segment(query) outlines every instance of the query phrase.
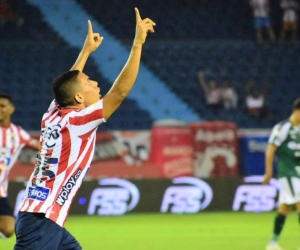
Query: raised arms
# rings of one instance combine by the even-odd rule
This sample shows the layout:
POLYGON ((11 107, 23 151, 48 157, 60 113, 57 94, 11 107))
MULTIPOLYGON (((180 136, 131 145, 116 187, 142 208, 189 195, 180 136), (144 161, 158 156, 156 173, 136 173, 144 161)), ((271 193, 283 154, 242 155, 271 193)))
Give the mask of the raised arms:
POLYGON ((105 119, 109 118, 122 102, 129 93, 133 86, 137 77, 140 64, 141 53, 142 51, 142 46, 146 39, 148 32, 154 32, 154 28, 155 24, 152 20, 148 18, 142 19, 139 12, 137 8, 135 8, 136 22, 136 27, 135 36, 129 57, 127 61, 113 85, 103 99, 104 115, 105 119))

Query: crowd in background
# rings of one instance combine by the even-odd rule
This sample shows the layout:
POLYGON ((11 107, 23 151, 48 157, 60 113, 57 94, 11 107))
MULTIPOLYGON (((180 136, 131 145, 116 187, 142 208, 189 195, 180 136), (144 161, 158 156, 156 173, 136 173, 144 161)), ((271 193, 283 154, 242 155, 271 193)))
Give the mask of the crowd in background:
POLYGON ((298 0, 281 0, 280 5, 282 9, 283 13, 282 18, 282 25, 279 38, 276 38, 270 15, 271 8, 270 7, 270 0, 250 0, 250 6, 252 7, 254 20, 254 27, 256 31, 256 41, 260 44, 268 39, 269 41, 274 42, 278 40, 282 42, 290 41, 295 42, 297 41, 298 23, 299 4, 298 0), (268 38, 267 38, 263 35, 268 35, 268 38))
MULTIPOLYGON (((250 79, 245 83, 241 83, 244 87, 243 93, 239 93, 231 83, 229 76, 223 76, 219 84, 216 76, 212 74, 206 74, 211 71, 207 69, 198 71, 198 78, 199 84, 203 90, 206 106, 216 112, 220 112, 220 110, 229 109, 234 110, 238 108, 244 110, 247 115, 259 120, 269 120, 273 118, 273 114, 268 104, 268 100, 270 89, 269 79, 258 80, 254 77, 250 79)), ((249 0, 249 6, 252 8, 253 20, 257 44, 268 43, 295 43, 298 39, 298 13, 300 9, 299 0, 280 0, 280 7, 282 10, 282 22, 281 29, 278 36, 276 37, 270 16, 271 9, 270 0, 249 0)), ((206 3, 210 1, 192 1, 185 0, 185 4, 206 3)))
POLYGON ((269 90, 270 86, 268 81, 266 80, 262 83, 262 87, 260 88, 255 78, 249 79, 244 88, 242 95, 240 97, 237 91, 231 83, 230 77, 224 76, 221 79, 221 84, 218 84, 217 79, 210 74, 208 77, 205 70, 201 70, 198 72, 198 76, 199 84, 204 92, 206 106, 215 112, 219 112, 223 110, 221 109, 234 110, 238 108, 244 109, 247 114, 252 117, 259 120, 265 120, 272 119, 272 113, 268 106, 268 100, 269 90))
MULTIPOLYGON (((174 39, 172 31, 172 25, 166 26, 167 20, 175 20, 170 17, 166 18, 166 22, 159 22, 160 27, 150 39, 157 39, 162 49, 160 49, 165 57, 167 49, 172 50, 172 46, 164 47, 164 40, 178 42, 182 37, 193 42, 214 39, 220 41, 220 48, 226 39, 237 43, 241 41, 263 50, 262 46, 257 46, 252 42, 255 38, 257 43, 273 47, 285 47, 276 45, 283 43, 290 47, 294 47, 291 42, 298 42, 298 22, 299 0, 255 0, 237 1, 203 0, 180 0, 171 4, 169 13, 190 14, 190 31, 186 34, 179 29, 174 39), (217 6, 222 5, 225 15, 220 17, 217 6), (277 15, 276 8, 282 8, 275 23, 272 13, 277 15), (194 22, 193 13, 198 13, 199 22, 194 22), (235 20, 240 17, 240 22, 233 26, 231 20, 235 20), (223 32, 228 32, 228 36, 222 36, 223 32), (179 5, 182 12, 176 12, 179 5), (235 31, 238 37, 231 37, 235 31), (213 25, 217 16, 217 26, 213 25), (281 26, 279 31, 279 21, 282 21, 281 26), (237 12, 230 12, 233 8, 237 12), (191 29, 195 25, 198 29, 191 29), (243 26, 243 30, 237 29, 243 26), (209 13, 207 17, 204 13, 209 13), (164 30, 162 25, 166 25, 164 30), (215 29, 220 26, 220 30, 215 29), (229 25, 230 29, 226 29, 229 25)), ((177 82, 187 81, 193 84, 198 87, 205 98, 199 103, 200 108, 196 110, 201 116, 205 117, 203 110, 204 102, 217 113, 221 114, 222 110, 229 110, 233 114, 229 119, 235 119, 235 115, 241 110, 252 119, 259 120, 269 120, 274 116, 271 109, 275 110, 274 105, 269 106, 269 93, 266 81, 274 84, 273 67, 267 60, 253 59, 249 56, 245 60, 247 65, 243 68, 242 77, 238 77, 234 74, 239 70, 234 64, 240 64, 238 56, 230 56, 231 62, 224 55, 236 53, 230 49, 220 51, 215 64, 205 65, 214 55, 215 49, 207 49, 208 53, 197 53, 202 45, 197 45, 194 49, 191 45, 192 56, 186 57, 189 65, 189 70, 183 70, 183 79, 168 80, 171 74, 180 76, 176 67, 166 70, 166 67, 154 68, 154 72, 159 75, 159 71, 169 71, 163 75, 170 89, 176 89, 177 82), (261 79, 261 69, 249 74, 251 66, 255 67, 258 63, 265 64, 271 73, 266 73, 265 79, 261 79), (221 67, 229 73, 224 75, 218 71, 221 67), (203 62, 197 61, 200 55, 204 57, 203 62), (197 76, 199 83, 194 80, 197 76), (199 75, 197 71, 201 68, 199 75), (234 72, 229 69, 234 69, 234 72)), ((29 38, 44 37, 44 34, 40 35, 32 25, 31 20, 16 3, 21 3, 21 1, 0 0, 0 28, 7 24, 8 28, 15 27, 23 27, 23 29, 15 28, 15 30, 22 31, 25 35, 30 34, 29 38)), ((167 5, 168 1, 160 1, 154 10, 147 6, 147 10, 157 16, 156 18, 162 17, 161 12, 167 5)), ((171 51, 174 64, 184 66, 175 56, 171 51)), ((224 116, 208 116, 208 119, 224 119, 224 116)), ((280 79, 276 76, 277 84, 286 81, 285 76, 280 79)), ((126 28, 115 30, 115 35, 121 34, 126 28)), ((113 34, 114 25, 106 25, 113 34)), ((191 100, 189 105, 194 105, 195 101, 188 97, 186 101, 191 100)), ((156 60, 153 64, 162 64, 156 55, 156 60)), ((155 50, 157 45, 148 44, 147 50, 151 45, 155 50)), ((199 93, 193 91, 198 98, 199 93)), ((242 126, 246 123, 244 118, 242 126)), ((188 47, 186 43, 182 47, 188 47)), ((43 40, 49 42, 48 38, 43 40)), ((181 47, 178 51, 183 51, 181 47)), ((178 93, 183 97, 183 93, 178 93)), ((180 29, 179 25, 175 27, 180 29)))

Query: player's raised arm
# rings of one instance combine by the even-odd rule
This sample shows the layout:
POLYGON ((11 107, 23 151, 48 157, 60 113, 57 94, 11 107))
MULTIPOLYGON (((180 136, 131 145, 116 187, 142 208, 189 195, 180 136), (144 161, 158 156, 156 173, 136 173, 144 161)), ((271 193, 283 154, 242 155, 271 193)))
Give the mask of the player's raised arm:
POLYGON ((93 31, 92 24, 90 20, 88 20, 88 33, 85 40, 83 47, 76 61, 72 67, 71 70, 78 70, 82 72, 88 58, 90 54, 96 50, 101 44, 103 40, 103 36, 102 38, 99 33, 94 33, 93 31))
POLYGON ((129 93, 133 86, 137 76, 139 70, 142 47, 146 39, 148 32, 154 32, 154 28, 155 24, 152 20, 148 18, 142 19, 140 15, 139 10, 135 7, 136 27, 135 36, 129 57, 125 65, 111 88, 105 96, 104 95, 103 101, 104 115, 105 119, 109 118, 122 102, 129 93))

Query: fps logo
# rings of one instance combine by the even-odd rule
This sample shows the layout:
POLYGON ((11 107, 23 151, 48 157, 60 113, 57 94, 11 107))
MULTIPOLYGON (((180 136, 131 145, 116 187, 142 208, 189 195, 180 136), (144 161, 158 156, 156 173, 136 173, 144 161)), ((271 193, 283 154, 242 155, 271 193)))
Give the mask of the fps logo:
POLYGON ((265 185, 261 184, 264 176, 251 176, 249 177, 245 177, 243 181, 247 184, 242 185, 237 188, 232 209, 235 211, 242 209, 247 212, 257 212, 270 211, 278 207, 278 203, 276 203, 276 199, 278 192, 280 188, 279 182, 275 179, 271 179, 270 185, 265 185))
POLYGON ((99 180, 99 184, 101 187, 94 189, 91 195, 88 211, 88 215, 94 215, 95 213, 99 215, 121 215, 135 208, 138 203, 140 198, 140 194, 138 188, 132 183, 126 180, 115 178, 109 178, 107 179, 99 180))
POLYGON ((169 211, 172 213, 196 213, 200 211, 205 209, 210 203, 213 197, 213 193, 211 187, 205 182, 199 179, 191 177, 179 177, 172 180, 174 185, 166 189, 163 199, 161 207, 161 212, 165 213, 169 211))

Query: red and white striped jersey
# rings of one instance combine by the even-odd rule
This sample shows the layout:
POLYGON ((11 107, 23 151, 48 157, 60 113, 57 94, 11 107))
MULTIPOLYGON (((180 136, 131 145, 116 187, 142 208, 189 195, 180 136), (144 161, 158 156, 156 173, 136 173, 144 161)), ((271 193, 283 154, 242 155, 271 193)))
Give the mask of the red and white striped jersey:
POLYGON ((31 147, 33 145, 38 141, 33 138, 24 130, 19 126, 14 125, 16 124, 11 123, 7 128, 0 127, 0 164, 7 167, 4 169, 0 170, 0 197, 7 197, 8 180, 8 176, 10 171, 15 163, 20 153, 22 148, 25 146, 31 147))
POLYGON ((80 186, 84 177, 90 166, 93 156, 95 147, 96 133, 98 126, 105 121, 103 114, 103 102, 102 99, 96 103, 81 110, 73 109, 75 108, 65 109, 59 108, 53 100, 48 110, 44 115, 42 119, 40 142, 40 150, 37 156, 34 173, 33 172, 27 185, 25 197, 19 208, 20 211, 39 213, 45 213, 45 216, 63 227, 68 215, 72 201, 80 186))

